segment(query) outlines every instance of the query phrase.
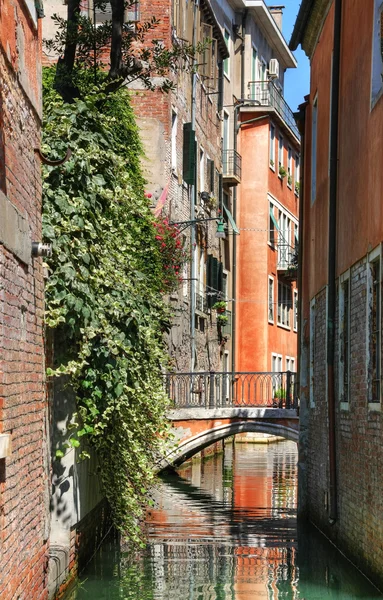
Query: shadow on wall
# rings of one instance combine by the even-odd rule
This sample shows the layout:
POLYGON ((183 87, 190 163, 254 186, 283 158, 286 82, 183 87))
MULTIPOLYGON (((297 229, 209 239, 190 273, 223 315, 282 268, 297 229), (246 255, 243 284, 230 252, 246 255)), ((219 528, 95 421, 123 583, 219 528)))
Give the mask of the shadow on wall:
POLYGON ((50 505, 51 517, 49 578, 49 597, 53 598, 61 584, 68 576, 78 557, 73 555, 78 548, 78 534, 82 527, 81 523, 85 522, 90 513, 94 513, 94 520, 99 525, 99 518, 97 514, 97 506, 103 512, 105 508, 97 471, 97 462, 94 455, 89 459, 78 462, 79 449, 69 448, 65 450, 64 446, 70 436, 71 431, 69 427, 73 420, 76 409, 75 397, 66 377, 54 379, 53 388, 53 397, 51 413, 52 488, 50 505), (65 453, 61 459, 55 459, 56 449, 62 449, 65 453))

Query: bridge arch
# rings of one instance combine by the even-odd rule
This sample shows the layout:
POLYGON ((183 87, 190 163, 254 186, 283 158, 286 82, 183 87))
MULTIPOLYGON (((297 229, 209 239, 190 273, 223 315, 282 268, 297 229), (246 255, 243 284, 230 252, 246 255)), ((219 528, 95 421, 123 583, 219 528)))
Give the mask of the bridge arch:
POLYGON ((264 420, 258 421, 245 420, 243 421, 237 421, 213 427, 185 440, 180 442, 177 448, 172 450, 166 457, 161 466, 160 470, 170 466, 178 466, 186 460, 213 443, 231 436, 241 433, 249 432, 264 433, 271 435, 279 436, 298 443, 299 435, 299 431, 295 428, 279 423, 268 422, 264 420))

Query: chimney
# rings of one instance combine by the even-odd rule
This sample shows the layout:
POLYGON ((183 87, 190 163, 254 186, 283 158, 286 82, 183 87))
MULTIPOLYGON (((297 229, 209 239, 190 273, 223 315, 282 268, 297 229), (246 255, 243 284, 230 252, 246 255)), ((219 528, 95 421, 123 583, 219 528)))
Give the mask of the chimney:
POLYGON ((283 9, 286 7, 282 5, 277 5, 279 6, 269 6, 268 8, 276 24, 280 31, 282 31, 282 21, 283 9))

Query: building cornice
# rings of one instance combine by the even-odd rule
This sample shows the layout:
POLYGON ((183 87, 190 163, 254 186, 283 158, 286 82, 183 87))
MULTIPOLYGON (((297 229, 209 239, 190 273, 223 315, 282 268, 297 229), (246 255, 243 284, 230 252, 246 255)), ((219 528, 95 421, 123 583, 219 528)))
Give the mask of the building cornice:
POLYGON ((295 50, 300 44, 307 55, 311 60, 320 33, 322 29, 324 22, 333 0, 302 0, 289 45, 290 49, 295 50))
POLYGON ((281 63, 283 68, 296 68, 297 62, 271 13, 263 0, 229 0, 231 7, 237 12, 246 10, 253 15, 254 19, 270 46, 275 52, 281 63))

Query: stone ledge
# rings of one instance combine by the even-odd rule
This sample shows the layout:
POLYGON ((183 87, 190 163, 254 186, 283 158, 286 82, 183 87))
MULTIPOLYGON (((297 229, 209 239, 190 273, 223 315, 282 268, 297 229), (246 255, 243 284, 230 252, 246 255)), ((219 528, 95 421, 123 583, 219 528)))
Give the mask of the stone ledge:
POLYGON ((31 261, 31 242, 29 226, 27 220, 15 207, 4 193, 0 189, 0 212, 1 216, 0 223, 0 244, 2 244, 20 260, 25 264, 29 265, 31 261))

